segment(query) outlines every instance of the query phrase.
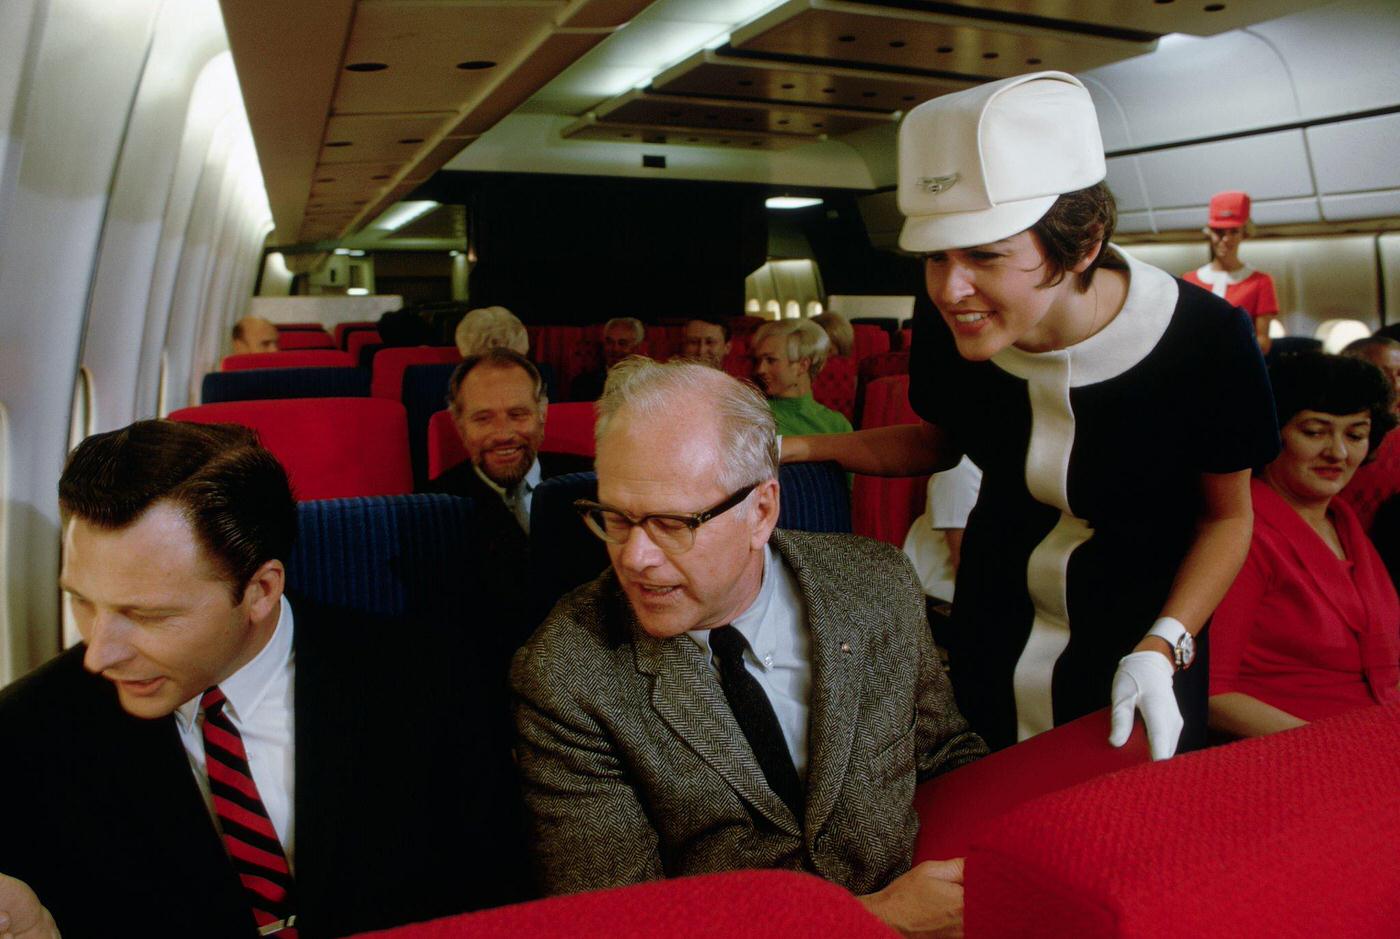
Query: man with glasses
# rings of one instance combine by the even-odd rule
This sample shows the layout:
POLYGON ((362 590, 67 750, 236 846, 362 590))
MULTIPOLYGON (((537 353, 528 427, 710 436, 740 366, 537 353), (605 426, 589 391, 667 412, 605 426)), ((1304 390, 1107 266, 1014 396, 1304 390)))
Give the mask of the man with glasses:
POLYGON ((986 751, 957 710, 933 651, 919 587, 904 556, 890 546, 852 537, 776 531, 779 489, 773 416, 756 389, 697 362, 656 363, 638 359, 619 364, 598 407, 598 500, 577 503, 587 526, 607 544, 612 569, 563 599, 513 661, 519 760, 539 871, 546 891, 561 893, 710 871, 763 867, 809 870, 863 895, 872 912, 902 928, 956 924, 961 909, 960 862, 932 862, 908 871, 918 821, 912 805, 915 782, 966 763, 986 751))

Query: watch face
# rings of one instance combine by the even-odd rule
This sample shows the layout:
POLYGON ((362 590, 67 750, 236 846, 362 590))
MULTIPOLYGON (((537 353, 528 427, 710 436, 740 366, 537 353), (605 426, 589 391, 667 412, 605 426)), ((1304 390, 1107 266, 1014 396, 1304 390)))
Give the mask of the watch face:
POLYGON ((1183 669, 1188 667, 1193 663, 1196 653, 1194 638, 1190 633, 1184 633, 1176 645, 1176 656, 1178 667, 1183 669))

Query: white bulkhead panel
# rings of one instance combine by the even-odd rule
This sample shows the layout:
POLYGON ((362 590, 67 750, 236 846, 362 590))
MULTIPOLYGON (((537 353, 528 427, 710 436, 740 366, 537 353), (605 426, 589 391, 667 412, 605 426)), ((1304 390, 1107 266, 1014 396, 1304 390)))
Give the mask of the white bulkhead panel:
MULTIPOLYGON (((1229 189, 1241 189, 1249 192, 1256 205, 1274 200, 1297 199, 1313 196, 1314 187, 1302 130, 1291 130, 1143 153, 1138 157, 1146 183, 1147 193, 1160 230, 1195 227, 1205 224, 1205 206, 1214 192, 1229 189)), ((1294 218, 1289 221, 1317 221, 1315 202, 1308 218, 1294 218)))

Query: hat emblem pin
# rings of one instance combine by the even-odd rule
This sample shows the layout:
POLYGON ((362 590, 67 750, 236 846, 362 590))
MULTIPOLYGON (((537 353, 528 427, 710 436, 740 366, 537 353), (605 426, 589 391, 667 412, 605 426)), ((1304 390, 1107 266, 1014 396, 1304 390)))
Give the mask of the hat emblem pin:
POLYGON ((960 173, 954 173, 950 175, 930 177, 921 177, 918 181, 921 188, 931 194, 938 194, 951 188, 960 178, 960 173))

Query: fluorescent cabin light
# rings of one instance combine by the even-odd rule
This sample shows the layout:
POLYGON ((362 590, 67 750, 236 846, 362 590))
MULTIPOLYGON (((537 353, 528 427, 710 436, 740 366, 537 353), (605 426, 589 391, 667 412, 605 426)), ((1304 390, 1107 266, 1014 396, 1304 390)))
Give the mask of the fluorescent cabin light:
POLYGON ((769 209, 787 210, 805 208, 822 204, 823 200, 819 198, 786 196, 775 196, 766 199, 765 206, 769 209))
POLYGON ((369 294, 368 288, 358 287, 351 287, 346 290, 347 295, 354 296, 365 296, 369 294))
POLYGON ((376 221, 372 227, 385 230, 394 231, 403 227, 433 210, 439 207, 439 203, 434 201, 409 201, 399 203, 385 213, 376 221))
POLYGON ((332 252, 336 255, 341 256, 346 256, 351 253, 349 249, 345 248, 337 248, 332 252))

